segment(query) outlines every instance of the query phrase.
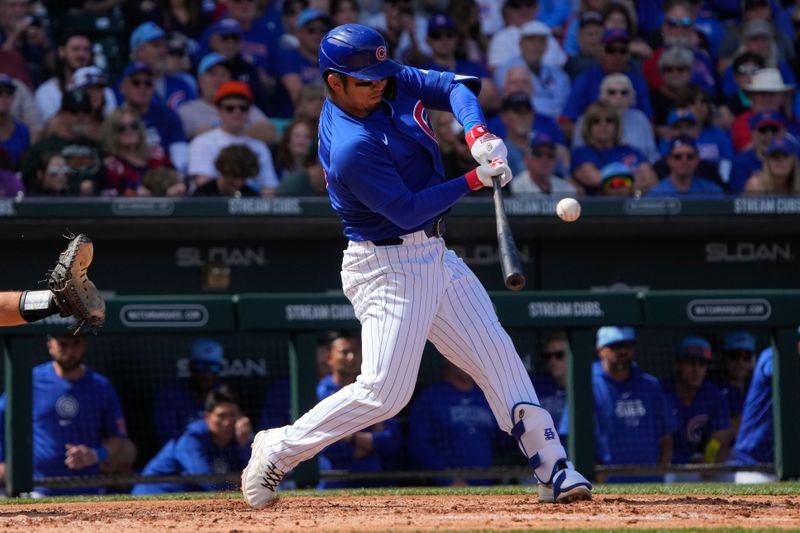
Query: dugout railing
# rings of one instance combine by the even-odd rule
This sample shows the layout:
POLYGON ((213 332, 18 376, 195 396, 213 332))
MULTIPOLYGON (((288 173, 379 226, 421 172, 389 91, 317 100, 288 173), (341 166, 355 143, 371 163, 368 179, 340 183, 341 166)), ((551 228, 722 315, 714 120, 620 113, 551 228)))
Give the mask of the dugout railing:
MULTIPOLYGON (((563 328, 569 332, 572 356, 568 364, 569 454, 578 468, 585 472, 613 472, 613 466, 595 467, 590 366, 593 360, 596 327, 603 325, 627 325, 645 328, 724 328, 751 327, 767 330, 775 350, 774 377, 775 464, 771 469, 782 479, 800 477, 800 456, 792 451, 800 450, 800 427, 792 422, 793 412, 800 404, 800 357, 797 353, 798 327, 800 320, 800 290, 764 290, 760 291, 702 291, 596 292, 583 291, 499 292, 490 293, 501 321, 510 332, 543 328, 563 328)), ((349 302, 340 294, 281 293, 222 295, 216 296, 110 297, 107 302, 108 320, 100 335, 137 336, 158 336, 166 333, 197 334, 220 333, 238 335, 275 332, 286 336, 293 418, 315 404, 316 373, 300 370, 314 368, 316 341, 319 331, 358 325, 349 302)), ((6 495, 28 493, 34 486, 32 463, 32 354, 18 340, 66 330, 63 321, 52 320, 3 330, 5 392, 7 396, 5 425, 6 495)), ((308 461, 295 470, 294 477, 300 485, 312 484, 320 477, 316 461, 308 461)), ((83 481, 87 486, 133 483, 136 477, 119 481, 99 477, 83 481)), ((37 480, 37 484, 53 486, 69 484, 69 480, 37 480)), ((333 472, 328 475, 334 480, 343 473, 333 472)), ((494 477, 505 478, 502 468, 494 477)))

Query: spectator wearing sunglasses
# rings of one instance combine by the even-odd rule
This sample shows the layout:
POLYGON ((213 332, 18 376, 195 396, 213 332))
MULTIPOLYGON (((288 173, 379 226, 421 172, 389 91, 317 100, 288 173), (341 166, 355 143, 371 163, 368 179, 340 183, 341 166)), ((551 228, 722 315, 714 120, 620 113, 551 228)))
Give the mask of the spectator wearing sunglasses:
MULTIPOLYGON (((663 78, 665 74, 661 60, 662 55, 668 50, 674 47, 684 48, 690 50, 691 56, 688 72, 692 83, 702 86, 711 93, 716 94, 717 86, 715 63, 708 52, 709 47, 705 34, 697 29, 693 15, 688 5, 684 1, 673 2, 666 10, 661 33, 661 46, 657 47, 652 55, 643 65, 644 73, 651 91, 657 89, 664 83, 663 78)), ((654 108, 658 109, 657 105, 654 101, 654 108)))
MULTIPOLYGON (((592 383, 594 403, 595 437, 595 455, 598 463, 619 465, 630 464, 669 465, 672 461, 673 435, 676 428, 676 422, 658 379, 642 370, 635 361, 636 353, 636 333, 633 327, 606 326, 598 329, 596 337, 596 349, 599 360, 592 364, 592 383)), ((609 482, 663 482, 663 476, 610 476, 602 481, 609 482)), ((569 425, 568 411, 564 411, 558 432, 562 437, 567 434, 569 425)))
MULTIPOLYGON (((728 405, 718 387, 707 379, 708 371, 713 359, 711 345, 705 338, 692 335, 683 339, 677 351, 674 366, 674 378, 663 380, 662 385, 665 395, 674 415, 677 424, 674 439, 672 464, 709 463, 725 462, 730 449, 730 415, 728 405)), ((665 480, 669 482, 701 481, 700 473, 688 473, 684 474, 669 474, 665 480)))
POLYGON ((650 197, 716 196, 721 196, 725 194, 722 188, 712 181, 696 175, 699 160, 695 138, 687 136, 678 136, 670 141, 668 152, 665 159, 670 171, 671 172, 646 194, 650 197))
POLYGON ((320 83, 321 75, 318 62, 318 49, 323 36, 331 29, 331 19, 322 11, 312 8, 307 8, 302 11, 296 20, 296 27, 294 33, 298 41, 298 46, 294 48, 284 48, 278 58, 278 79, 291 100, 293 114, 294 108, 299 102, 301 92, 304 85, 320 83))
POLYGON ((633 185, 634 181, 633 171, 626 164, 614 162, 604 166, 601 170, 601 190, 600 194, 604 196, 619 197, 628 197, 633 195, 634 191, 633 185))
POLYGON ((710 154, 719 154, 718 146, 709 143, 714 141, 704 140, 702 146, 699 141, 701 126, 696 115, 689 108, 680 108, 671 111, 667 121, 670 131, 669 137, 661 140, 659 144, 660 153, 664 155, 654 166, 660 180, 669 175, 670 169, 667 163, 671 140, 681 136, 688 136, 696 140, 699 162, 695 172, 696 176, 710 180, 718 184, 724 189, 728 179, 723 179, 720 172, 720 166, 730 169, 730 159, 724 161, 725 165, 720 165, 720 162, 708 159, 710 154))
POLYGON ((735 117, 750 109, 751 103, 744 88, 752 83, 753 76, 757 71, 765 68, 765 61, 761 56, 752 52, 744 51, 736 56, 731 65, 729 70, 724 73, 722 82, 723 96, 724 104, 731 114, 735 117))
POLYGON ((748 149, 754 140, 749 122, 753 115, 762 112, 776 112, 780 114, 788 131, 796 136, 800 134, 800 127, 791 119, 790 98, 796 84, 787 82, 778 68, 766 68, 757 71, 753 74, 750 84, 743 86, 744 90, 751 103, 750 108, 739 114, 734 120, 731 127, 731 134, 734 147, 738 153, 748 149))
POLYGON ((661 84, 651 90, 650 97, 655 113, 655 129, 658 139, 669 137, 667 122, 668 115, 671 110, 677 107, 677 102, 688 98, 691 85, 693 57, 691 50, 685 47, 672 47, 661 54, 657 64, 661 74, 661 84))
POLYGON ((766 151, 766 161, 762 169, 754 173, 745 184, 744 193, 751 195, 800 195, 800 164, 798 160, 798 153, 800 149, 797 142, 791 137, 785 135, 780 137, 776 137, 771 140, 766 151))
MULTIPOLYGON (((639 150, 651 162, 657 161, 660 156, 655 143, 655 138, 652 126, 645 114, 640 110, 632 107, 636 99, 635 91, 628 75, 617 73, 607 75, 601 84, 600 91, 600 100, 607 103, 616 109, 622 120, 623 143, 639 150)), ((586 143, 581 134, 583 118, 578 121, 572 144, 573 150, 586 143)))
POLYGON ((124 70, 119 87, 125 105, 138 114, 144 125, 147 133, 147 141, 151 146, 159 145, 168 156, 174 167, 184 175, 187 167, 187 140, 179 116, 171 109, 154 98, 155 90, 155 83, 152 69, 147 64, 134 62, 129 64, 124 70))
POLYGON ((548 334, 539 355, 544 367, 541 372, 536 372, 532 377, 540 405, 550 413, 554 421, 560 421, 562 417, 566 403, 566 395, 567 361, 570 351, 567 335, 564 331, 555 331, 548 334))
POLYGON ((715 107, 711 96, 698 86, 691 86, 687 100, 682 100, 678 102, 679 109, 683 109, 692 113, 696 119, 699 132, 697 139, 698 150, 701 161, 708 162, 715 165, 721 182, 727 184, 729 180, 732 163, 735 154, 730 136, 727 132, 715 123, 717 118, 723 115, 732 118, 726 108, 718 112, 715 107))
POLYGON ((586 144, 575 149, 572 154, 571 169, 572 182, 580 192, 582 190, 589 195, 599 194, 602 181, 601 170, 605 165, 616 162, 624 163, 633 170, 635 178, 634 188, 642 194, 658 183, 657 176, 652 166, 640 151, 622 142, 623 133, 618 110, 608 103, 601 100, 590 105, 583 117, 581 125, 581 133, 586 144))
POLYGON ((632 10, 628 5, 621 3, 609 3, 603 11, 603 22, 604 30, 610 30, 617 29, 627 32, 631 38, 630 45, 629 43, 631 57, 637 60, 646 60, 653 54, 653 50, 650 45, 638 36, 637 29, 637 21, 635 15, 632 10))
MULTIPOLYGON (((604 30, 603 17, 599 12, 588 10, 582 12, 577 20, 577 27, 574 48, 563 68, 573 81, 577 76, 586 70, 597 65, 603 49, 602 38, 604 30)), ((567 44, 565 40, 565 49, 567 44)))
POLYGON ((619 30, 607 30, 603 36, 604 49, 598 66, 588 69, 576 78, 559 120, 559 124, 567 138, 571 138, 574 130, 574 125, 590 104, 598 100, 600 93, 600 86, 604 78, 609 74, 620 73, 626 74, 631 81, 635 90, 636 98, 634 106, 644 112, 649 119, 653 117, 653 110, 651 106, 649 93, 645 79, 633 69, 630 63, 629 46, 630 38, 626 31, 619 30))
POLYGON ((744 401, 750 382, 755 364, 756 350, 756 340, 751 332, 744 330, 737 330, 726 333, 723 339, 722 350, 722 379, 718 384, 723 397, 727 404, 731 420, 730 439, 732 444, 740 425, 744 401))
POLYGON ((0 74, 0 145, 10 154, 15 170, 18 166, 22 155, 28 148, 30 144, 30 136, 28 128, 13 117, 11 109, 16 88, 13 78, 5 74, 0 74))
POLYGON ((515 196, 530 194, 540 194, 556 196, 573 196, 577 194, 575 187, 567 181, 555 175, 557 143, 548 133, 533 131, 531 135, 530 147, 524 154, 524 171, 515 175, 515 180, 512 180, 511 193, 515 196))
POLYGON ((34 180, 28 184, 26 194, 29 196, 65 196, 69 194, 69 184, 68 177, 71 173, 71 169, 68 165, 66 160, 61 153, 46 154, 40 166, 37 170, 34 180))
POLYGON ((158 392, 154 403, 153 422, 159 445, 163 445, 168 441, 181 435, 188 424, 203 417, 205 411, 204 401, 208 394, 220 384, 219 379, 224 364, 224 348, 218 341, 206 338, 198 338, 192 342, 189 352, 188 365, 178 365, 184 369, 184 374, 161 388, 158 392))
POLYGON ((213 163, 222 149, 233 144, 244 144, 258 156, 260 170, 257 176, 247 181, 249 186, 263 195, 272 195, 278 183, 271 152, 264 143, 246 135, 245 130, 253 97, 248 85, 238 81, 232 81, 221 84, 213 100, 219 111, 220 126, 197 136, 191 142, 189 148, 189 174, 192 179, 191 189, 202 186, 219 175, 213 163))
POLYGON ((742 0, 741 23, 726 33, 720 46, 719 68, 720 72, 728 65, 731 59, 744 48, 755 46, 761 48, 768 47, 771 58, 765 56, 769 66, 776 66, 777 61, 791 60, 794 55, 794 50, 791 37, 793 33, 791 18, 779 2, 771 0, 742 0), (753 28, 754 23, 758 24, 761 43, 746 43, 755 36, 748 34, 753 28), (764 33, 763 27, 767 28, 768 33, 764 33))
MULTIPOLYGON (((762 169, 767 157, 767 151, 770 143, 773 139, 787 135, 786 121, 778 111, 762 111, 751 116, 747 123, 752 130, 753 142, 751 148, 737 154, 734 158, 728 187, 729 191, 737 194, 743 191, 747 182, 754 174, 762 169)), ((797 138, 792 134, 793 139, 797 138)))

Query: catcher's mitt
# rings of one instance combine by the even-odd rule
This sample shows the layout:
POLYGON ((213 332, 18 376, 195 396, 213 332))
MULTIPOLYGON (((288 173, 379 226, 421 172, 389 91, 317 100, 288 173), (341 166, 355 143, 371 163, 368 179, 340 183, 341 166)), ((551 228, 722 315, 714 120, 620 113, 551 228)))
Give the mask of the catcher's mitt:
POLYGON ((60 254, 57 264, 47 275, 47 283, 62 316, 74 316, 78 321, 76 332, 87 325, 92 328, 100 327, 105 319, 105 302, 93 282, 88 279, 87 270, 93 259, 93 245, 90 239, 84 234, 80 234, 71 238, 70 242, 65 251, 60 254))

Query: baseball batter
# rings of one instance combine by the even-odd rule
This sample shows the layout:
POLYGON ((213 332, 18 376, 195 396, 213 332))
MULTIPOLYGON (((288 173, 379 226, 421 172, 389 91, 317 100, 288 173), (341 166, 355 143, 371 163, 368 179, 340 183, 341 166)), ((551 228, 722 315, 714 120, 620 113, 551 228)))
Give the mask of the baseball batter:
POLYGON ((486 291, 460 258, 446 248, 442 235, 441 216, 469 191, 492 186, 492 177, 498 176, 503 186, 511 180, 503 141, 487 132, 476 95, 479 90, 479 80, 442 72, 419 70, 388 60, 385 41, 376 30, 351 23, 334 28, 322 40, 319 51, 320 70, 328 91, 319 126, 319 156, 326 174, 330 199, 343 223, 349 243, 343 257, 342 285, 362 325, 362 369, 357 381, 326 398, 291 425, 259 432, 255 438, 250 460, 242 475, 242 491, 247 504, 260 509, 274 501, 277 486, 286 472, 337 440, 398 414, 412 396, 426 340, 430 340, 445 357, 465 371, 480 385, 501 428, 515 437, 539 481, 539 501, 564 502, 591 498, 591 484, 569 464, 550 415, 540 406, 534 389, 508 334, 502 329, 486 291), (464 127, 473 155, 480 164, 468 174, 446 181, 439 149, 427 118, 427 109, 451 111, 464 127))

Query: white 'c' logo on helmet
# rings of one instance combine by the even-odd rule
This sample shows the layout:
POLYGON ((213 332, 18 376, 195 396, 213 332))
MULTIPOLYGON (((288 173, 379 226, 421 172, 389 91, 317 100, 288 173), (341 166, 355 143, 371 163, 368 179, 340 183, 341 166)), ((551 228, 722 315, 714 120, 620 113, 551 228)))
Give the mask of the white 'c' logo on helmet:
POLYGON ((378 60, 380 61, 384 61, 387 57, 387 51, 385 46, 380 46, 376 48, 375 54, 378 60))

